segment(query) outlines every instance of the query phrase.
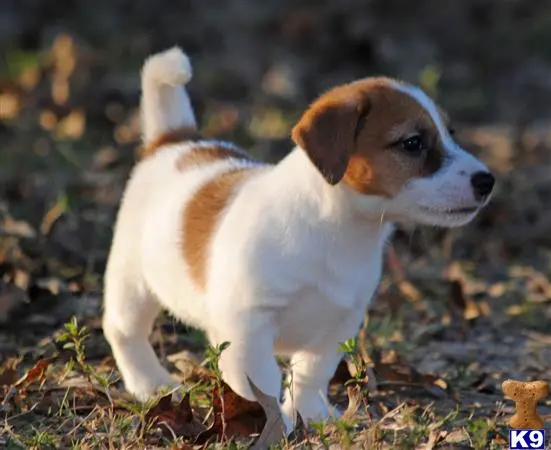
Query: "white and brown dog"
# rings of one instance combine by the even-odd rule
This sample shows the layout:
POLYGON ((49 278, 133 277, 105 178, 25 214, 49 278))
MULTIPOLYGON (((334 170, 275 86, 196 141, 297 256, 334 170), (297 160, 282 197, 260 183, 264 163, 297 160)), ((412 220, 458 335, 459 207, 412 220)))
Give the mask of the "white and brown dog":
POLYGON ((340 360, 339 343, 355 336, 380 280, 384 247, 395 221, 411 221, 422 224, 450 227, 468 224, 488 201, 495 181, 484 164, 458 146, 451 136, 446 116, 420 88, 387 78, 368 78, 334 88, 314 101, 291 132, 296 147, 276 166, 255 162, 246 152, 230 144, 198 138, 193 110, 183 85, 192 77, 188 58, 177 47, 148 58, 142 71, 142 112, 145 155, 128 182, 117 221, 105 279, 104 330, 128 391, 145 401, 160 388, 176 384, 156 356, 148 340, 155 318, 162 307, 185 323, 205 330, 213 346, 229 340, 230 346, 221 354, 220 367, 225 381, 239 396, 254 399, 247 375, 262 392, 280 398, 282 379, 275 355, 291 357, 291 373, 282 409, 289 422, 298 410, 304 420, 320 420, 334 413, 326 398, 327 385, 340 360))

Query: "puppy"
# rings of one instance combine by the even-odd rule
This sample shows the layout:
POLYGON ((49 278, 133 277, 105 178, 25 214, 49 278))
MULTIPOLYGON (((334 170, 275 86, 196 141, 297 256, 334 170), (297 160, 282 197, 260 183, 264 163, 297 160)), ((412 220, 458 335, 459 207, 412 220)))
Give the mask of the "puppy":
POLYGON ((417 87, 387 78, 367 78, 334 88, 313 101, 291 132, 295 146, 278 165, 261 164, 230 143, 199 139, 195 118, 184 84, 191 80, 191 65, 180 49, 174 48, 150 57, 142 67, 143 156, 128 182, 118 215, 105 278, 105 307, 103 326, 127 390, 140 400, 146 400, 162 387, 176 384, 156 356, 148 340, 156 316, 162 307, 187 324, 205 330, 212 344, 231 343, 219 360, 224 379, 239 396, 255 400, 247 376, 263 393, 279 398, 283 379, 275 355, 290 356, 291 369, 281 409, 289 427, 299 411, 303 420, 321 420, 336 413, 326 399, 327 386, 340 360, 339 343, 355 336, 379 282, 384 248, 396 220, 436 226, 455 227, 469 223, 490 198, 495 179, 484 164, 461 148, 452 138, 447 116, 417 87))

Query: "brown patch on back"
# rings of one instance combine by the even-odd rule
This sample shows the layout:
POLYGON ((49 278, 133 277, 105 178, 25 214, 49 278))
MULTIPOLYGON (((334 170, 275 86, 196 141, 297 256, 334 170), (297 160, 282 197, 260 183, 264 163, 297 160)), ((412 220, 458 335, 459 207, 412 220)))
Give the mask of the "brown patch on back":
POLYGON ((312 161, 330 184, 335 184, 341 180, 361 194, 394 197, 410 178, 428 176, 439 169, 443 161, 444 149, 437 129, 430 115, 414 98, 396 89, 394 82, 386 78, 370 78, 335 88, 320 97, 305 113, 293 130, 293 140, 305 150, 312 161), (428 149, 421 155, 414 156, 401 149, 400 141, 415 134, 421 134, 428 149))
POLYGON ((184 213, 183 228, 183 253, 184 259, 190 269, 191 277, 199 288, 204 289, 206 284, 207 264, 208 251, 214 232, 224 210, 228 205, 232 197, 237 191, 244 181, 251 177, 256 172, 257 168, 238 168, 229 172, 225 172, 201 186, 186 206, 184 213))
POLYGON ((251 160, 252 158, 245 153, 237 150, 233 148, 214 144, 211 146, 201 145, 194 148, 189 151, 182 154, 176 161, 176 168, 180 171, 184 171, 192 167, 220 160, 232 158, 240 160, 251 160))
POLYGON ((195 127, 182 126, 173 130, 168 131, 155 138, 152 142, 145 146, 140 147, 138 150, 138 155, 141 160, 156 153, 162 146, 188 141, 196 141, 202 139, 201 135, 195 127))

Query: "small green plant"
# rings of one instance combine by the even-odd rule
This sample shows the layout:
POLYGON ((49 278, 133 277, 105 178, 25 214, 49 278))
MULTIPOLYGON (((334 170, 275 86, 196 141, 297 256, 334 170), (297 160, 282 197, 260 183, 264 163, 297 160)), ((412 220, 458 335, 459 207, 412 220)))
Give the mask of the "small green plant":
POLYGON ((324 448, 328 450, 330 446, 330 443, 325 433, 326 423, 325 421, 319 421, 317 422, 310 422, 310 425, 315 432, 324 448))
POLYGON ((226 341, 216 346, 207 346, 205 353, 205 366, 214 373, 217 379, 219 380, 223 377, 219 368, 219 362, 222 352, 228 348, 231 343, 226 341))
POLYGON ((469 420, 467 426, 467 430, 471 439, 474 450, 483 450, 488 448, 489 442, 489 432, 495 428, 495 424, 491 420, 485 419, 476 419, 472 420, 469 420))
POLYGON ((36 448, 40 449, 47 448, 57 448, 57 443, 56 438, 46 431, 42 431, 38 429, 33 426, 32 428, 33 432, 33 436, 28 440, 27 445, 31 448, 36 448))
POLYGON ((57 338, 57 342, 64 343, 63 348, 73 350, 75 354, 75 361, 81 369, 85 369, 86 364, 85 361, 85 347, 84 342, 89 336, 89 332, 86 326, 79 327, 76 317, 73 317, 70 322, 65 323, 64 327, 65 331, 57 338))
POLYGON ((38 52, 18 50, 13 50, 8 52, 4 56, 4 60, 0 70, 0 74, 13 78, 18 77, 26 69, 38 67, 41 63, 42 58, 38 52))
MULTIPOLYGON (((344 353, 348 359, 352 362, 356 370, 354 376, 354 381, 359 381, 364 376, 365 368, 365 363, 358 349, 358 342, 357 337, 355 337, 343 342, 339 345, 339 352, 344 353)), ((348 384, 349 382, 345 383, 348 384)))
POLYGON ((85 347, 85 342, 89 337, 89 329, 85 326, 80 327, 76 318, 74 317, 64 325, 64 332, 57 338, 57 342, 63 343, 63 349, 72 350, 75 355, 67 362, 67 371, 71 371, 77 369, 87 376, 90 382, 95 383, 102 387, 105 393, 110 399, 109 388, 112 383, 108 376, 101 374, 91 365, 86 362, 85 347))
POLYGON ((339 439, 339 447, 345 449, 352 447, 354 440, 354 436, 353 434, 356 428, 356 422, 351 419, 341 418, 334 423, 339 439))

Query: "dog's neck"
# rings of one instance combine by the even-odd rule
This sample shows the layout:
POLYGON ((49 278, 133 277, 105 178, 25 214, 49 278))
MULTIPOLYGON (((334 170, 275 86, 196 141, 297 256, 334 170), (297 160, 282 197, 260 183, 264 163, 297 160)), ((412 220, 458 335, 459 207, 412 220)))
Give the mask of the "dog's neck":
POLYGON ((377 272, 382 256, 383 249, 393 229, 392 224, 381 217, 381 201, 376 197, 359 196, 343 183, 332 186, 321 176, 302 149, 296 148, 269 172, 257 189, 262 189, 270 208, 270 213, 274 218, 274 229, 282 234, 278 237, 283 241, 290 236, 301 243, 301 250, 295 258, 298 264, 312 264, 317 267, 321 265, 338 280, 350 280, 351 274, 372 270, 377 272))
POLYGON ((377 229, 389 223, 388 217, 385 217, 385 199, 380 197, 363 195, 356 192, 343 182, 333 186, 327 182, 309 159, 305 151, 296 146, 274 169, 276 188, 286 193, 288 198, 294 198, 307 205, 322 219, 332 222, 346 222, 350 221, 356 223, 360 221, 367 226, 371 225, 377 229))

